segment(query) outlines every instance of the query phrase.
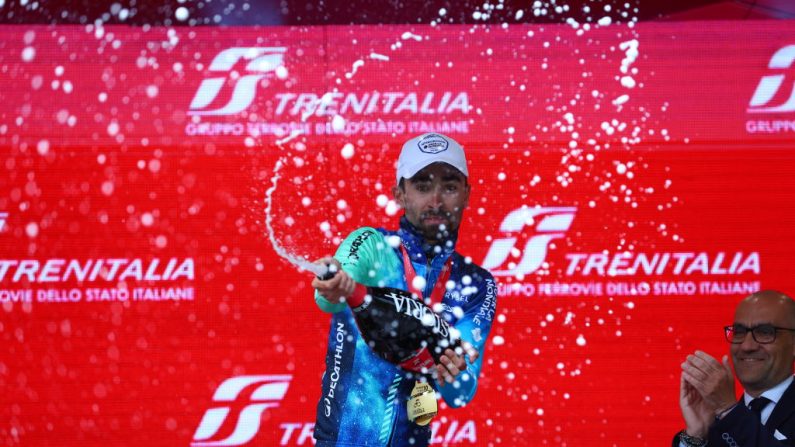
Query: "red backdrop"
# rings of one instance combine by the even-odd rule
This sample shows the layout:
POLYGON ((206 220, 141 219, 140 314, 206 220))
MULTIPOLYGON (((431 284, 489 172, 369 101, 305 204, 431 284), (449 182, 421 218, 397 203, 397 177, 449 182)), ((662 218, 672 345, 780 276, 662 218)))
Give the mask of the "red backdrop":
POLYGON ((733 305, 750 291, 768 287, 795 294, 791 230, 795 225, 795 152, 795 27, 786 22, 613 25, 575 28, 566 25, 492 27, 422 26, 258 28, 0 27, 0 341, 0 442, 4 445, 310 445, 329 318, 314 307, 309 279, 277 255, 266 233, 266 195, 281 161, 271 212, 276 239, 293 254, 313 258, 332 252, 342 236, 361 225, 394 226, 398 215, 388 202, 401 142, 423 131, 445 132, 466 146, 474 191, 460 237, 460 251, 497 273, 501 292, 478 395, 464 410, 444 409, 434 423, 434 443, 454 445, 660 445, 682 426, 677 405, 680 362, 695 348, 720 356, 727 351, 720 327, 731 322, 733 305))

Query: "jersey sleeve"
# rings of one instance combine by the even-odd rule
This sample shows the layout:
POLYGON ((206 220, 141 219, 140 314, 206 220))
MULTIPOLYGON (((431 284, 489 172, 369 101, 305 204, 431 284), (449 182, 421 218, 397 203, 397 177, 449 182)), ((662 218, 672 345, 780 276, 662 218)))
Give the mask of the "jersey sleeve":
POLYGON ((497 294, 497 287, 492 275, 483 269, 480 274, 483 280, 478 282, 480 286, 476 292, 477 296, 473 301, 473 305, 467 307, 464 314, 453 327, 460 332, 462 341, 469 343, 478 351, 479 355, 475 363, 470 363, 467 357, 467 370, 462 372, 453 383, 446 383, 442 386, 436 386, 446 403, 453 408, 464 406, 472 400, 477 389, 478 381, 484 358, 485 349, 496 308, 497 294))
MULTIPOLYGON (((340 263, 343 270, 355 281, 366 286, 377 287, 382 287, 390 283, 389 276, 400 272, 396 258, 382 233, 372 227, 362 227, 351 233, 338 248, 334 256, 340 263)), ((346 308, 346 303, 331 303, 315 291, 315 302, 321 310, 331 313, 340 312, 346 308)))

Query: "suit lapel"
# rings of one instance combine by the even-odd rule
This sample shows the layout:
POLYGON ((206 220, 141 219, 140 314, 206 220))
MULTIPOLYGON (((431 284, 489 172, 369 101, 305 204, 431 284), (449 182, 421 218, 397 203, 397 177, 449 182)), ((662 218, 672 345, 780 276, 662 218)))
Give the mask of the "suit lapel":
POLYGON ((782 422, 788 419, 795 411, 795 380, 785 391, 780 400, 776 405, 765 426, 772 430, 780 427, 782 422))

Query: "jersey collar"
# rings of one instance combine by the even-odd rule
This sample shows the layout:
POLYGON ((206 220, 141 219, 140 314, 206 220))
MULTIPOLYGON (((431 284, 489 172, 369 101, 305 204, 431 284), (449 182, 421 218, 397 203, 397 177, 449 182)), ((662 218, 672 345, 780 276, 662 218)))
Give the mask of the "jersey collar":
POLYGON ((427 263, 428 259, 427 253, 433 254, 429 258, 434 259, 442 255, 440 259, 445 260, 454 252, 458 234, 457 231, 451 232, 447 238, 434 246, 426 242, 421 232, 409 222, 405 216, 402 216, 400 220, 400 226, 398 233, 411 258, 412 261, 417 262, 427 263))

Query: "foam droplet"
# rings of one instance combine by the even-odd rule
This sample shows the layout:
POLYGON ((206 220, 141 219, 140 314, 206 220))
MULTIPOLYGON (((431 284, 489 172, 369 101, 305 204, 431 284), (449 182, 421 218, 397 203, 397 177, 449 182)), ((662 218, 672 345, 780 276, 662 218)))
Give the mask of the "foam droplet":
POLYGON ((387 244, 392 248, 396 248, 400 246, 401 244, 401 240, 399 236, 391 235, 393 236, 388 236, 386 239, 387 244))
POLYGON ((612 101, 612 104, 615 105, 621 105, 625 103, 629 100, 629 95, 625 95, 622 95, 612 101))
POLYGON ((396 215, 400 208, 398 204, 393 200, 389 200, 387 204, 386 209, 385 211, 388 216, 392 216, 396 215))
POLYGON ((107 127, 107 131, 110 136, 115 136, 119 131, 119 126, 117 122, 116 121, 112 121, 107 127))
POLYGON ((37 223, 33 222, 31 222, 26 225, 25 229, 26 233, 29 237, 33 238, 37 236, 39 232, 39 227, 37 223))
POLYGON ((176 9, 175 14, 176 19, 180 21, 184 21, 188 19, 189 15, 189 10, 185 7, 180 7, 176 9))
POLYGON ((623 86, 627 88, 634 88, 636 84, 635 80, 630 76, 623 76, 620 81, 622 86, 623 86))
POLYGON ((349 159, 353 157, 354 153, 355 153, 353 144, 349 143, 348 143, 346 144, 345 144, 341 151, 341 154, 344 159, 349 159))
POLYGON ((345 127, 346 121, 341 115, 335 115, 332 120, 332 127, 335 132, 339 132, 343 131, 345 127))
POLYGON ((30 62, 35 58, 36 52, 35 48, 30 46, 25 48, 24 48, 21 55, 23 61, 26 62, 30 62))
POLYGON ((421 291, 425 289, 426 284, 426 280, 421 276, 415 276, 412 281, 412 289, 417 290, 421 291))
POLYGON ((46 155, 49 151, 50 146, 48 140, 42 140, 38 142, 37 147, 37 152, 41 155, 46 155))

